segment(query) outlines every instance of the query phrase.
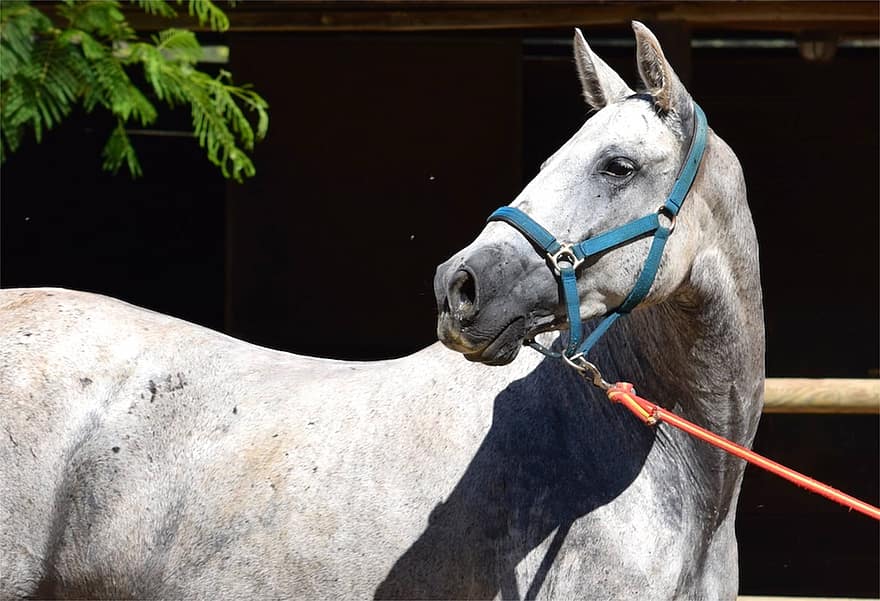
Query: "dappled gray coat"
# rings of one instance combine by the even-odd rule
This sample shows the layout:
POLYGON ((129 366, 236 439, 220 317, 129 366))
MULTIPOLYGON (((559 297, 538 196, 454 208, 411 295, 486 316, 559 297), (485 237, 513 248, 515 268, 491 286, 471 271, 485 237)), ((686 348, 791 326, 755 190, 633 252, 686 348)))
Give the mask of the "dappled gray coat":
MULTIPOLYGON (((743 464, 663 426, 651 429, 608 401, 562 362, 519 350, 525 337, 566 327, 553 275, 525 240, 505 224, 492 223, 473 243, 436 270, 440 340, 472 361, 437 344, 400 360, 365 363, 320 360, 263 349, 190 324, 96 295, 55 289, 0 290, 0 597, 283 598, 386 598, 733 599, 737 590, 737 556, 733 523, 743 464)), ((675 226, 656 280, 644 304, 615 326, 590 356, 608 378, 633 381, 642 395, 743 444, 752 442, 763 399, 763 331, 756 242, 738 160, 711 130, 700 171, 675 226)), ((656 210, 668 193, 691 139, 691 101, 649 30, 635 23, 639 70, 650 97, 634 93, 576 34, 575 54, 586 100, 597 111, 512 203, 567 240, 579 240, 656 210)), ((583 320, 617 307, 633 285, 650 243, 646 238, 613 250, 580 268, 578 283, 583 320)))

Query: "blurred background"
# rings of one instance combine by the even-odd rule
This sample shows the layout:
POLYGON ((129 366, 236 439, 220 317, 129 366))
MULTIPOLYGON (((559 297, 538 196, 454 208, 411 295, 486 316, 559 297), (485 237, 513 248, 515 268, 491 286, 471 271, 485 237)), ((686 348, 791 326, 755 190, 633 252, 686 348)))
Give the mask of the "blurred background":
MULTIPOLYGON (((435 341, 434 267, 475 237, 491 210, 512 200, 545 159, 581 126, 587 117, 571 56, 572 27, 580 26, 592 47, 632 85, 638 84, 630 19, 640 19, 655 31, 671 63, 708 115, 710 126, 737 152, 744 169, 761 250, 767 333, 767 376, 877 378, 880 191, 878 184, 878 95, 878 2, 815 1, 671 2, 245 2, 230 10, 229 32, 199 34, 202 44, 228 48, 228 62, 205 67, 231 70, 237 82, 250 82, 270 103, 270 134, 255 150, 256 177, 244 184, 226 183, 190 136, 188 111, 167 113, 151 131, 130 132, 146 175, 139 180, 102 173, 100 152, 113 122, 78 114, 36 143, 27 143, 3 165, 0 183, 0 287, 51 285, 98 292, 223 331, 251 342, 298 353, 348 359, 377 359, 406 355, 435 341)), ((742 594, 880 596, 879 529, 867 519, 749 468, 738 513, 742 594)), ((877 415, 764 415, 756 446, 759 451, 875 504, 880 496, 877 415)), ((134 10, 129 19, 141 31, 168 26, 134 10)))

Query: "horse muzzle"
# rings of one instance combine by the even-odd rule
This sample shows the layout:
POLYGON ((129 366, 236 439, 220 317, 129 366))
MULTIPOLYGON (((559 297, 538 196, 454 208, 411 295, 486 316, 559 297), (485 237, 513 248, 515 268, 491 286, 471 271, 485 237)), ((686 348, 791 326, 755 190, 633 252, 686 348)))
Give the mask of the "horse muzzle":
MULTIPOLYGON (((508 364, 516 357, 526 336, 536 323, 535 316, 545 314, 552 317, 555 288, 552 281, 529 282, 541 274, 542 269, 530 269, 531 264, 520 259, 513 249, 492 245, 481 247, 469 253, 455 257, 437 268, 434 285, 438 309, 437 337, 447 347, 461 353, 469 360, 494 365, 508 364), (536 291, 549 285, 553 294, 545 294, 549 302, 541 303, 536 291), (538 305, 544 305, 547 310, 542 310, 538 305)), ((544 267, 542 263, 533 267, 544 267)))

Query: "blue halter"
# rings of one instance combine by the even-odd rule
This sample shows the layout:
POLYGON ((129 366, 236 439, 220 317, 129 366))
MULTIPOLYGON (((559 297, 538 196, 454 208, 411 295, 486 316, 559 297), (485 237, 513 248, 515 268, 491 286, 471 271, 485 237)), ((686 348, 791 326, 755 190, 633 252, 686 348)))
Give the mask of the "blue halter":
POLYGON ((688 153, 670 193, 662 206, 656 212, 575 244, 561 243, 538 223, 517 208, 502 207, 493 212, 488 221, 502 221, 512 226, 531 242, 546 260, 561 284, 569 325, 569 342, 563 354, 556 353, 530 339, 524 343, 549 356, 569 358, 584 357, 618 318, 632 311, 647 295, 655 279, 666 242, 674 228, 675 220, 694 181, 704 153, 707 136, 707 120, 701 108, 693 102, 695 124, 688 153), (587 338, 583 338, 584 329, 580 319, 580 305, 575 271, 587 259, 649 234, 653 235, 653 241, 640 274, 633 288, 620 306, 608 313, 587 338), (668 226, 662 224, 660 220, 661 213, 670 221, 668 226))

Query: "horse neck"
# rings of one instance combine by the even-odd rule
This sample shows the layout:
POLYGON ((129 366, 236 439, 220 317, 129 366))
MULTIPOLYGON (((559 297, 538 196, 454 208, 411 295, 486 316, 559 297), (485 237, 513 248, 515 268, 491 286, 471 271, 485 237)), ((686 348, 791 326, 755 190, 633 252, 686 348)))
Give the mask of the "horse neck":
POLYGON ((692 215, 693 225, 703 233, 704 249, 698 253, 687 278, 672 297, 661 303, 639 308, 609 333, 601 350, 613 377, 633 382, 642 395, 670 409, 676 408, 688 418, 742 443, 749 443, 754 435, 763 400, 764 348, 763 316, 756 236, 745 196, 745 187, 738 161, 724 142, 712 135, 707 150, 707 172, 714 174, 698 182, 692 215))
POLYGON ((760 411, 763 378, 762 336, 749 334, 751 327, 743 323, 741 311, 726 311, 733 307, 701 306, 678 306, 671 302, 638 310, 622 323, 614 334, 607 336, 603 350, 603 368, 611 378, 633 382, 641 395, 709 429, 743 443, 751 442, 760 411))

